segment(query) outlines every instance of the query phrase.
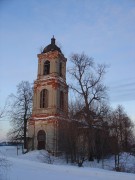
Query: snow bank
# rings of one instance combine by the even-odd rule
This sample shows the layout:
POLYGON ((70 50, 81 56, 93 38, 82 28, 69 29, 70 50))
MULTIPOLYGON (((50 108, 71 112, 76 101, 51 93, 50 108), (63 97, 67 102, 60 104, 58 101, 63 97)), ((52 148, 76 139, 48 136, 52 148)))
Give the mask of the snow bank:
MULTIPOLYGON (((93 168, 87 167, 80 168, 76 166, 66 165, 55 165, 60 163, 63 164, 64 162, 62 158, 60 160, 56 157, 51 156, 45 151, 32 151, 26 154, 22 155, 21 152, 21 147, 19 150, 19 154, 17 157, 16 148, 17 147, 0 147, 0 151, 7 156, 8 161, 12 164, 10 168, 6 174, 5 179, 3 179, 0 175, 0 180, 31 180, 40 180, 44 179, 51 180, 55 179, 56 180, 76 180, 74 179, 81 180, 90 180, 88 179, 97 180, 135 180, 135 174, 123 173, 105 170, 97 168, 93 168), (52 158, 51 160, 53 164, 46 164, 49 163, 48 159, 49 159, 52 158), (42 163, 45 162, 47 163, 42 163)), ((127 155, 123 154, 124 158, 125 157, 127 155)), ((88 165, 86 162, 85 166, 88 165)), ((108 162, 111 161, 112 160, 108 160, 108 162)), ((96 166, 96 162, 92 162, 95 163, 96 166)), ((133 160, 132 157, 131 160, 133 160)))

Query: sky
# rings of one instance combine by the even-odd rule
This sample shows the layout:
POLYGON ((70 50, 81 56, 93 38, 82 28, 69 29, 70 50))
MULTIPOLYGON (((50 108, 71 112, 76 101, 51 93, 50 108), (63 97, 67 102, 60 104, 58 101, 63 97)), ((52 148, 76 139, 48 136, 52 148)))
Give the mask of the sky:
MULTIPOLYGON (((84 53, 93 58, 96 63, 106 63, 109 67, 105 76, 105 82, 108 88, 108 92, 111 106, 115 108, 119 104, 123 105, 127 113, 135 123, 135 0, 56 0, 0 0, 0 107, 2 108, 6 100, 11 93, 16 93, 16 87, 22 80, 32 82, 36 79, 37 73, 37 56, 40 52, 41 47, 44 47, 49 44, 53 35, 56 39, 57 44, 61 47, 62 51, 67 59, 67 69, 70 65, 69 58, 72 53, 84 53)), ((7 117, 0 121, 0 137, 3 138, 8 131, 10 127, 7 117)), ((67 83, 71 82, 70 81, 67 74, 67 83)))

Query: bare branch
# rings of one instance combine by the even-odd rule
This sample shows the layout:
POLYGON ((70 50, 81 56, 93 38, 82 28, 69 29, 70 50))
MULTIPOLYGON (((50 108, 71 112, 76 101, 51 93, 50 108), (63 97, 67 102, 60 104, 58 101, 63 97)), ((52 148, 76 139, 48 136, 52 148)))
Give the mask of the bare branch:
POLYGON ((24 140, 24 144, 26 148, 26 140, 27 122, 28 120, 31 115, 32 109, 32 102, 33 90, 30 83, 26 81, 22 81, 17 87, 17 91, 16 95, 13 94, 10 96, 12 101, 10 113, 11 124, 12 128, 9 133, 12 139, 17 140, 17 138, 20 139, 24 140))
POLYGON ((106 67, 106 65, 102 64, 96 66, 94 63, 93 58, 88 57, 88 56, 83 53, 81 54, 72 54, 71 57, 71 61, 73 65, 73 67, 68 71, 74 81, 74 84, 70 85, 71 89, 75 91, 75 92, 83 97, 84 103, 84 107, 85 111, 84 115, 87 120, 85 121, 92 121, 90 117, 91 116, 90 113, 91 109, 95 110, 92 107, 98 102, 100 103, 102 100, 107 99, 107 97, 106 90, 107 90, 106 86, 102 83, 103 77, 105 73, 106 67))

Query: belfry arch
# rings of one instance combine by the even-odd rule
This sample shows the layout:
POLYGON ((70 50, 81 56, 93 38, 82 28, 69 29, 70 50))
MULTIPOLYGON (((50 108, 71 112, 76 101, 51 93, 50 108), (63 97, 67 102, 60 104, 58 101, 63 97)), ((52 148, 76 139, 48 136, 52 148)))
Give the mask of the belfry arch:
POLYGON ((50 72, 50 60, 49 62, 48 60, 44 62, 43 73, 43 75, 48 75, 50 72))

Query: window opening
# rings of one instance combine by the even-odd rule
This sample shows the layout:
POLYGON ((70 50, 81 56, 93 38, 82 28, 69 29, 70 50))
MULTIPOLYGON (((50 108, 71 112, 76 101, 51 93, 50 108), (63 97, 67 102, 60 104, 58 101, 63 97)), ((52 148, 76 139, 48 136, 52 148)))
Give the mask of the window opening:
POLYGON ((62 62, 60 62, 59 69, 59 73, 61 77, 62 75, 62 62))
POLYGON ((49 61, 45 61, 44 66, 43 75, 46 75, 50 73, 50 62, 49 61))
POLYGON ((47 89, 43 89, 40 94, 40 108, 47 108, 48 106, 48 90, 47 89))
POLYGON ((64 95, 63 91, 60 91, 60 108, 63 109, 64 109, 64 95))

